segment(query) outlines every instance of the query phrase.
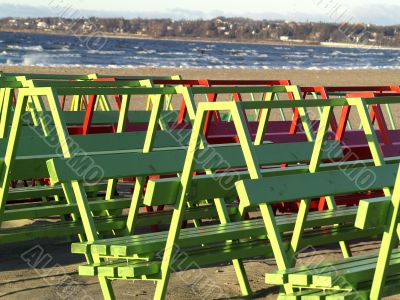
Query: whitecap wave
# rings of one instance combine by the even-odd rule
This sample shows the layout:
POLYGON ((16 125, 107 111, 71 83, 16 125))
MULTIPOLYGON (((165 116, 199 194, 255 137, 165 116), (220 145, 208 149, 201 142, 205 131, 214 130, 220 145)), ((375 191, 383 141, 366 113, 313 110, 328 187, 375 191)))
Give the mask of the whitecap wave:
POLYGON ((123 54, 126 52, 123 50, 88 50, 87 53, 92 54, 108 55, 119 54, 123 54))
POLYGON ((219 43, 203 43, 190 41, 177 44, 144 40, 130 40, 118 41, 118 47, 113 43, 107 44, 104 48, 96 50, 87 49, 85 45, 66 37, 49 41, 47 38, 33 36, 22 43, 14 40, 9 44, 0 44, 0 62, 15 65, 52 66, 56 67, 71 66, 114 68, 184 68, 253 69, 299 69, 322 70, 382 69, 400 69, 400 56, 398 51, 379 49, 360 50, 352 48, 324 48, 304 46, 271 45, 254 45, 219 43))
POLYGON ((8 50, 9 49, 16 50, 36 51, 39 52, 43 52, 44 50, 42 46, 40 45, 29 46, 11 45, 7 45, 8 50))
POLYGON ((135 52, 138 54, 155 54, 156 52, 156 50, 155 50, 149 49, 151 50, 141 50, 135 52))
POLYGON ((49 52, 69 52, 72 50, 67 46, 63 46, 63 47, 56 49, 49 50, 49 52))

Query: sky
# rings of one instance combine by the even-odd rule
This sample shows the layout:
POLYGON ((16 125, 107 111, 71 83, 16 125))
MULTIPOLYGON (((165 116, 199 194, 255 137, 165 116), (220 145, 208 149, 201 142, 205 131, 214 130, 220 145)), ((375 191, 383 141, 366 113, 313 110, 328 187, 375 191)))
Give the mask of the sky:
POLYGON ((399 18, 400 14, 400 2, 396 0, 386 0, 383 5, 381 0, 281 0, 277 1, 259 0, 204 0, 200 1, 180 0, 133 1, 125 0, 98 0, 94 1, 84 0, 0 0, 0 17, 41 17, 45 16, 68 17, 85 17, 89 16, 104 17, 118 17, 133 18, 137 17, 150 18, 158 18, 165 17, 175 19, 207 19, 219 16, 236 17, 244 17, 256 19, 281 19, 293 21, 317 21, 341 23, 346 22, 356 23, 361 22, 382 25, 389 25, 400 24, 399 18))

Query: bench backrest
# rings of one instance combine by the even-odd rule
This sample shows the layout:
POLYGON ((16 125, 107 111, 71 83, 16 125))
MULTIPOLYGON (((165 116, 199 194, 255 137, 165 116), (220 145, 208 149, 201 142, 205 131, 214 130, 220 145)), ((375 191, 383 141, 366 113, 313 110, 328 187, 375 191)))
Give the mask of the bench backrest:
MULTIPOLYGON (((179 147, 179 148, 155 150, 147 153, 134 152, 128 153, 90 154, 87 155, 93 163, 102 170, 101 177, 93 177, 94 180, 135 176, 147 176, 157 174, 171 174, 180 173, 184 166, 185 158, 187 151, 187 147, 179 147)), ((213 145, 199 151, 199 157, 205 158, 196 162, 195 171, 201 172, 207 170, 215 171, 222 170, 231 170, 246 168, 246 163, 239 144, 227 144, 225 145, 213 145)), ((260 158, 260 163, 264 166, 278 166, 283 163, 290 163, 295 164, 309 161, 313 147, 313 143, 309 142, 303 142, 299 143, 277 144, 263 144, 255 147, 257 154, 260 158)), ((54 158, 47 163, 52 172, 51 177, 54 182, 68 182, 74 180, 81 180, 77 174, 71 166, 77 158, 72 157, 67 159, 61 158, 54 158)), ((323 159, 335 159, 340 160, 343 156, 339 143, 335 141, 329 141, 326 146, 331 150, 325 154, 323 159)), ((172 185, 174 190, 180 179, 174 179, 172 185)), ((171 201, 171 199, 165 199, 165 201, 171 201)), ((226 176, 230 176, 228 172, 226 176)))
MULTIPOLYGON (((26 179, 48 177, 49 175, 46 165, 46 161, 53 158, 62 157, 62 152, 57 137, 42 137, 32 132, 32 136, 25 136, 20 138, 15 160, 15 165, 12 174, 12 179, 26 179)), ((109 134, 75 135, 69 137, 68 142, 74 156, 83 160, 92 154, 105 152, 112 153, 124 153, 141 152, 144 146, 146 136, 146 132, 127 132, 129 133, 109 134)), ((157 133, 154 143, 154 148, 175 147, 181 147, 188 144, 188 137, 174 136, 173 130, 171 133, 161 132, 157 133)), ((0 153, 3 153, 0 157, 4 158, 4 154, 7 146, 7 141, 3 139, 0 142, 0 153)))
MULTIPOLYGON (((91 123, 93 125, 111 124, 115 124, 118 122, 119 112, 117 111, 95 111, 92 118, 91 123)), ((63 111, 62 114, 65 121, 67 125, 82 125, 85 119, 86 111, 63 111)), ((142 110, 137 110, 128 112, 127 121, 130 123, 148 123, 150 116, 151 112, 142 110)), ((165 121, 172 122, 176 122, 178 117, 178 111, 166 111, 162 113, 164 114, 165 121)), ((34 124, 33 120, 30 116, 28 111, 23 119, 25 126, 33 126, 34 124)), ((43 112, 46 119, 51 119, 51 112, 43 112)), ((9 120, 8 125, 11 125, 11 120, 9 120)))
POLYGON ((249 179, 238 181, 236 187, 241 200, 240 205, 244 207, 255 206, 265 203, 271 204, 285 201, 297 201, 298 199, 313 198, 324 196, 331 196, 356 193, 365 191, 376 190, 380 190, 386 187, 393 188, 398 168, 398 164, 391 164, 391 165, 362 167, 341 169, 305 174, 297 174, 258 179, 253 180, 249 179))

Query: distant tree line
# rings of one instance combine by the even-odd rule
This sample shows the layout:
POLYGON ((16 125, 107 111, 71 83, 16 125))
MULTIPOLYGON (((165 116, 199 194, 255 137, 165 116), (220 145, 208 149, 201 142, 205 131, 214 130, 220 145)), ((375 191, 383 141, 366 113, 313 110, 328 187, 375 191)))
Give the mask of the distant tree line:
POLYGON ((177 38, 212 39, 246 41, 273 41, 319 43, 323 42, 368 44, 386 46, 400 46, 400 26, 379 26, 367 24, 337 24, 317 22, 302 22, 256 20, 241 18, 227 18, 221 17, 208 20, 188 20, 154 19, 93 18, 81 19, 71 19, 52 17, 46 18, 6 18, 0 19, 0 27, 1 31, 14 30, 41 32, 50 32, 68 34, 111 34, 128 35, 157 38, 177 38))

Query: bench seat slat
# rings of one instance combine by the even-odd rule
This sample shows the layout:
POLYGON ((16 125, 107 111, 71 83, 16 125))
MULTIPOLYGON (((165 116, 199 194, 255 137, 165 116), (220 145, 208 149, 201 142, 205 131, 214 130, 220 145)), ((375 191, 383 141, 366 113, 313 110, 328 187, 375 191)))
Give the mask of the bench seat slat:
POLYGON ((153 275, 159 273, 161 262, 133 261, 113 261, 111 262, 105 262, 83 265, 79 266, 79 275, 84 276, 98 276, 96 275, 111 277, 120 277, 135 278, 139 278, 144 275, 153 275))
MULTIPOLYGON (((78 209, 77 204, 59 204, 56 202, 46 206, 29 208, 18 208, 10 210, 6 210, 3 219, 4 221, 22 219, 32 219, 55 215, 64 215, 72 213, 78 213, 78 209)), ((90 201, 89 204, 92 212, 117 209, 121 209, 129 207, 131 200, 130 198, 120 198, 122 199, 117 199, 90 201)))
MULTIPOLYGON (((358 290, 350 291, 330 290, 328 289, 323 291, 316 289, 303 289, 300 291, 291 294, 281 295, 277 298, 284 300, 346 300, 367 299, 369 298, 371 282, 366 282, 364 287, 356 289, 358 290)), ((382 288, 382 297, 387 297, 395 295, 400 292, 400 284, 399 286, 400 277, 398 274, 393 276, 388 276, 384 286, 382 288)))
MULTIPOLYGON (((220 225, 210 225, 208 229, 201 229, 193 228, 182 231, 178 244, 182 247, 196 245, 204 243, 211 243, 229 240, 229 238, 247 238, 251 237, 255 238, 266 234, 264 225, 262 220, 252 220, 250 221, 239 222, 220 225)), ((146 235, 143 239, 141 235, 136 239, 119 240, 114 243, 103 245, 96 244, 91 247, 93 253, 94 252, 100 254, 109 252, 111 255, 122 256, 127 256, 133 253, 147 252, 162 248, 166 241, 166 234, 163 233, 155 237, 151 235, 146 235)), ((282 219, 278 224, 281 231, 292 230, 295 222, 295 220, 286 220, 282 219)))
MULTIPOLYGON (((235 242, 228 245, 224 243, 220 244, 212 245, 205 247, 200 246, 183 249, 185 255, 181 256, 177 255, 177 257, 174 261, 172 267, 177 270, 182 269, 184 270, 198 266, 203 266, 223 262, 232 259, 245 259, 258 256, 267 257, 273 257, 273 253, 271 245, 264 239, 235 242)), ((330 236, 329 235, 341 230, 337 228, 332 228, 332 232, 330 232, 325 229, 318 229, 317 233, 321 238, 316 246, 324 244, 324 235, 330 236)), ((290 236, 285 236, 283 247, 285 250, 289 250, 290 240, 290 236)), ((150 254, 141 256, 141 257, 152 262, 160 262, 157 260, 151 260, 154 255, 150 254)), ((134 261, 137 260, 138 256, 130 254, 129 258, 134 261)), ((347 228, 348 231, 358 231, 353 226, 347 228)), ((343 239, 337 237, 335 242, 343 239)), ((94 274, 91 270, 89 275, 94 274)), ((307 240, 307 233, 305 237, 307 240)), ((126 257, 122 257, 121 258, 126 259, 126 257)))
MULTIPOLYGON (((219 173, 208 175, 198 175, 193 177, 191 187, 188 198, 194 202, 209 198, 230 198, 238 196, 234 183, 239 180, 244 180, 249 178, 249 173, 246 171, 236 171, 231 173, 219 173)), ((163 179, 151 180, 148 182, 147 189, 152 192, 145 193, 144 204, 148 205, 173 204, 177 196, 179 185, 179 178, 161 178, 163 179)), ((290 166, 290 168, 270 168, 261 170, 262 175, 268 182, 272 177, 279 176, 285 176, 299 174, 304 174, 308 173, 308 165, 301 165, 299 166, 290 166)), ((340 170, 351 168, 363 167, 374 165, 370 159, 362 162, 352 162, 354 161, 321 164, 321 172, 325 171, 340 170)), ((399 157, 395 158, 385 159, 386 164, 399 164, 399 157)))
MULTIPOLYGON (((61 221, 59 222, 43 223, 28 225, 30 226, 19 227, 1 228, 0 233, 0 244, 7 244, 22 241, 56 237, 72 235, 83 234, 84 232, 82 224, 80 221, 61 221)), ((99 231, 118 230, 124 229, 126 225, 126 217, 97 217, 94 218, 96 226, 99 231)))
MULTIPOLYGON (((338 287, 343 289, 356 288, 358 284, 362 282, 371 281, 375 271, 378 254, 374 253, 360 256, 356 256, 329 263, 325 263, 288 269, 284 271, 279 271, 272 273, 267 273, 265 279, 266 283, 271 284, 283 284, 290 283, 296 286, 302 286, 306 287, 311 285, 315 288, 333 288, 338 287)), ((394 275, 400 266, 400 249, 396 249, 392 253, 388 275, 394 275)))
MULTIPOLYGON (((371 280, 373 275, 376 268, 377 257, 374 257, 366 261, 360 261, 358 265, 349 265, 346 269, 342 270, 338 270, 337 274, 329 274, 313 275, 313 284, 318 283, 318 286, 327 287, 331 287, 335 285, 341 279, 345 280, 346 282, 355 286, 355 287, 361 282, 371 280)), ((387 270, 387 275, 393 275, 399 272, 400 266, 400 253, 394 253, 391 257, 389 266, 387 270)))
MULTIPOLYGON (((118 237, 110 239, 93 241, 93 243, 76 243, 72 244, 72 253, 86 253, 90 249, 100 255, 112 255, 116 254, 124 256, 132 252, 138 251, 148 252, 163 246, 166 240, 166 232, 158 232, 158 233, 135 235, 126 237, 118 237)), ((191 243, 199 243, 197 240, 203 236, 212 235, 216 235, 216 228, 224 232, 225 228, 229 228, 234 235, 239 230, 247 230, 243 235, 250 234, 256 236, 261 235, 265 235, 265 228, 262 220, 251 220, 247 221, 237 222, 225 224, 211 225, 202 228, 188 228, 181 231, 180 240, 187 238, 192 239, 191 243)), ((356 208, 350 207, 345 207, 334 211, 314 212, 310 213, 306 226, 313 227, 321 226, 323 225, 349 222, 353 223, 356 215, 356 208)), ((297 216, 293 215, 277 217, 279 229, 283 232, 292 230, 297 216)), ((223 240, 223 238, 215 236, 214 239, 223 240)))
MULTIPOLYGON (((14 200, 28 198, 36 198, 52 196, 63 196, 64 194, 63 190, 61 185, 50 186, 49 184, 44 186, 40 186, 22 187, 14 188, 10 189, 8 193, 7 200, 14 200)), ((100 191, 106 189, 107 185, 106 183, 102 183, 94 185, 85 185, 85 191, 88 193, 100 191)))
MULTIPOLYGON (((57 221, 59 222, 33 224, 25 227, 3 228, 0 231, 0 244, 36 239, 82 234, 84 233, 81 221, 57 221)), ((126 228, 126 216, 119 216, 117 217, 95 217, 94 220, 99 231, 121 230, 126 228)), ((137 225, 140 226, 147 226, 155 224, 169 224, 171 219, 172 211, 163 211, 161 212, 139 214, 137 225)), ((197 217, 209 217, 213 218, 217 217, 216 209, 208 206, 206 207, 197 207, 188 209, 185 217, 188 219, 193 219, 197 217)), ((237 207, 227 207, 227 211, 230 216, 237 215, 237 207)))

